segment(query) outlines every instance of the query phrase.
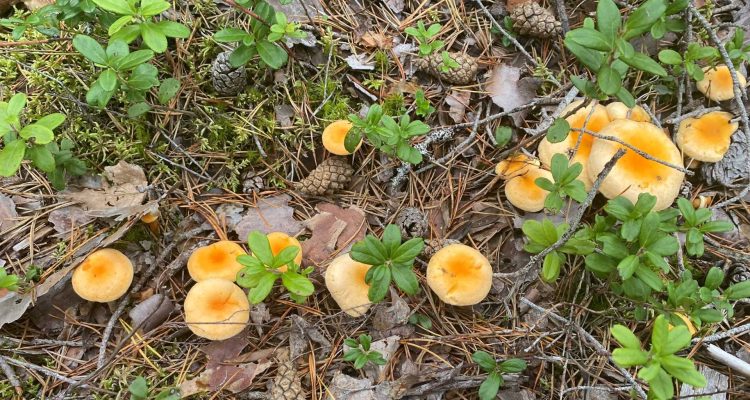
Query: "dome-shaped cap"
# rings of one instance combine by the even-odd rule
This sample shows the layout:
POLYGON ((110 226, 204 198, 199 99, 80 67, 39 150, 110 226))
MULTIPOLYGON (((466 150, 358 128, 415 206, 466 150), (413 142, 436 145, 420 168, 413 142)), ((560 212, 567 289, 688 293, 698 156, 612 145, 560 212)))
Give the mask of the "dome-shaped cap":
POLYGON ((487 258, 474 248, 461 244, 451 244, 437 251, 429 261, 427 269, 427 283, 443 302, 453 305, 462 306, 474 305, 482 301, 489 293, 492 283, 492 268, 487 258))
POLYGON ((365 281, 365 277, 371 266, 353 260, 348 253, 335 258, 329 265, 325 274, 325 284, 332 297, 342 310, 349 315, 354 317, 358 317, 364 314, 369 308, 371 304, 368 296, 369 286, 365 281))
POLYGON ((627 107, 623 102, 614 102, 607 105, 606 107, 609 118, 612 121, 619 119, 628 119, 640 122, 651 122, 651 119, 648 113, 641 107, 636 105, 635 107, 631 108, 627 107))
POLYGON ((505 195, 509 202, 519 209, 529 212, 536 212, 541 211, 544 207, 545 199, 549 192, 536 185, 536 178, 546 178, 553 182, 552 174, 548 171, 537 167, 530 167, 524 175, 514 177, 505 183, 505 195))
POLYGON ((714 162, 720 161, 728 150, 731 143, 731 136, 738 130, 739 124, 731 121, 733 117, 729 112, 715 111, 703 115, 697 118, 687 118, 680 122, 676 137, 676 142, 678 146, 687 156, 699 161, 714 162))
MULTIPOLYGON (((322 142, 324 147, 333 154, 343 156, 351 154, 345 147, 345 140, 348 133, 353 126, 351 122, 347 120, 337 120, 326 127, 323 132, 322 137, 322 142)), ((355 150, 358 149, 362 142, 361 139, 355 150)))
POLYGON ((248 299, 243 290, 231 281, 217 278, 200 280, 189 290, 184 303, 185 320, 188 327, 194 334, 212 340, 225 340, 238 334, 244 329, 249 319, 249 313, 250 307, 248 299))
POLYGON ((74 291, 83 299, 95 302, 108 302, 116 300, 123 296, 131 285, 134 273, 132 264, 128 257, 118 250, 106 248, 98 250, 90 254, 73 272, 71 281, 74 291))
POLYGON ((239 244, 230 241, 222 240, 207 246, 201 247, 195 250, 191 255, 187 263, 188 271, 190 275, 196 282, 212 278, 221 278, 235 282, 237 274, 243 267, 237 260, 237 256, 247 254, 239 244))
MULTIPOLYGON (((696 83, 697 89, 708 98, 714 101, 724 101, 734 98, 734 85, 730 69, 725 65, 719 65, 715 67, 706 67, 703 69, 704 73, 704 78, 696 83)), ((744 75, 737 71, 737 75, 741 88, 745 87, 747 83, 744 75)))

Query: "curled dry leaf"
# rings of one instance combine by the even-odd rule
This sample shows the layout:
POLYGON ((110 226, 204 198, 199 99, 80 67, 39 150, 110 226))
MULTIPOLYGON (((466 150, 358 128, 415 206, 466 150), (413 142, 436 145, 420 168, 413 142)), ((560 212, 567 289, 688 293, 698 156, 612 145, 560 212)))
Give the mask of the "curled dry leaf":
MULTIPOLYGON (((502 64, 500 64, 493 69, 487 84, 487 89, 494 103, 500 107, 505 111, 509 111, 520 106, 528 103, 535 98, 537 89, 539 85, 539 81, 533 78, 520 78, 521 70, 518 68, 502 64)), ((520 126, 525 115, 527 114, 528 110, 522 110, 511 115, 516 126, 520 126)))
POLYGON ((453 122, 459 123, 463 121, 466 112, 466 108, 468 107, 471 95, 469 91, 452 90, 450 94, 445 98, 446 103, 449 107, 449 116, 455 121, 453 122))
POLYGON ((235 227, 235 231, 238 235, 240 239, 245 240, 250 232, 256 230, 264 233, 279 232, 283 232, 290 235, 295 235, 302 229, 302 225, 293 218, 294 209, 288 205, 291 197, 285 194, 272 196, 258 199, 256 206, 249 208, 245 215, 235 227))
POLYGON ((271 366, 271 361, 264 361, 262 362, 241 364, 237 366, 223 365, 208 368, 196 378, 183 382, 180 386, 180 392, 183 398, 205 391, 215 392, 219 390, 225 390, 235 393, 239 393, 245 390, 252 385, 254 378, 271 366))
POLYGON ((0 194, 0 232, 2 232, 10 229, 16 224, 16 220, 18 216, 15 203, 12 199, 4 195, 0 194))
POLYGON ((128 314, 131 319, 131 326, 137 327, 144 332, 148 332, 162 324, 169 316, 174 309, 174 305, 168 297, 157 293, 141 302, 131 309, 128 314))
POLYGON ((360 53, 361 54, 353 54, 347 57, 345 60, 351 69, 356 70, 375 70, 375 64, 372 60, 368 60, 368 56, 360 53))
POLYGON ((375 32, 369 31, 360 37, 359 42, 362 45, 369 48, 376 48, 385 50, 393 48, 393 37, 385 35, 381 32, 375 32))
POLYGON ((55 231, 60 234, 64 234, 72 231, 73 229, 82 227, 94 220, 84 209, 78 206, 68 206, 51 211, 48 218, 48 222, 52 223, 55 231))
POLYGON ((311 237, 302 243, 303 255, 303 265, 319 265, 330 259, 332 255, 348 251, 352 244, 364 238, 367 226, 364 212, 355 205, 345 209, 330 203, 322 203, 315 208, 320 212, 303 223, 312 233, 311 237))

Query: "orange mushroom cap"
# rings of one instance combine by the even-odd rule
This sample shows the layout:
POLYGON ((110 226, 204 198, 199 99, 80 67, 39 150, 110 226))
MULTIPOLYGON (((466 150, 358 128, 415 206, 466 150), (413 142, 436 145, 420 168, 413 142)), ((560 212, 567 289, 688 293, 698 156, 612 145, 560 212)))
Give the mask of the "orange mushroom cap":
POLYGON ((155 222, 159 217, 159 213, 158 211, 156 212, 149 212, 145 214, 141 217, 141 221, 144 223, 149 224, 155 222))
POLYGON ((517 154, 506 159, 500 162, 496 165, 495 171, 502 179, 507 180, 527 173, 530 167, 538 167, 540 164, 539 160, 530 157, 524 154, 517 154))
MULTIPOLYGON (((593 184, 593 180, 589 175, 586 168, 591 150, 591 146, 593 142, 594 137, 572 129, 584 129, 597 133, 610 122, 610 118, 606 108, 598 104, 595 105, 591 104, 586 107, 578 109, 576 112, 566 118, 566 120, 572 128, 565 140, 557 143, 551 143, 544 137, 537 148, 542 165, 550 169, 552 157, 559 153, 568 156, 570 151, 575 148, 580 135, 583 135, 578 150, 572 160, 572 163, 576 162, 580 162, 584 168, 578 178, 582 181, 587 189, 593 184)), ((579 100, 572 103, 562 111, 562 115, 565 115, 582 104, 584 100, 579 100)))
POLYGON ((679 147, 687 156, 699 161, 714 162, 720 161, 729 148, 731 141, 731 136, 738 130, 739 124, 735 122, 731 122, 732 114, 720 111, 715 111, 703 115, 697 118, 687 118, 680 122, 676 137, 676 142, 679 147))
POLYGON ((451 244, 439 250, 433 255, 428 264, 426 277, 427 283, 443 302, 453 305, 462 306, 473 305, 480 302, 486 297, 490 290, 492 282, 492 268, 487 258, 474 248, 461 244, 451 244))
POLYGON ((188 327, 194 334, 212 340, 225 340, 238 334, 244 329, 249 319, 250 304, 243 290, 232 282, 224 279, 213 278, 199 281, 189 290, 184 302, 185 320, 188 327))
MULTIPOLYGON (((706 67, 703 69, 704 73, 704 78, 696 84, 698 90, 708 98, 714 101, 724 101, 734 98, 734 85, 730 70, 726 65, 719 65, 715 67, 706 67)), ((741 88, 744 88, 747 84, 745 76, 738 71, 737 75, 741 88)))
POLYGON ((220 278, 235 282, 237 274, 243 267, 237 260, 237 256, 247 254, 239 244, 229 241, 222 240, 207 246, 201 247, 195 250, 191 255, 187 263, 188 271, 192 279, 198 282, 206 279, 215 278, 220 278))
MULTIPOLYGON (((283 250, 288 247, 293 246, 297 247, 299 250, 294 260, 297 265, 301 265, 303 256, 300 242, 295 238, 283 232, 272 232, 267 235, 273 256, 276 256, 283 250)), ((278 268, 279 272, 287 272, 287 266, 285 265, 278 268)))
POLYGON ((553 182, 552 174, 549 171, 536 167, 529 169, 526 174, 512 178, 505 183, 505 195, 509 202, 519 209, 529 212, 537 212, 544 209, 544 201, 549 192, 536 185, 536 179, 543 177, 553 182))
MULTIPOLYGON (((323 132, 322 137, 323 146, 330 152, 333 154, 343 156, 351 154, 345 147, 344 142, 349 131, 353 126, 351 122, 347 120, 337 120, 326 127, 323 132)), ((362 140, 361 139, 355 150, 355 151, 360 147, 362 140)))
POLYGON ((635 107, 631 108, 627 107, 623 102, 614 102, 607 105, 606 107, 609 119, 613 121, 619 119, 628 119, 640 122, 651 122, 651 119, 648 113, 641 107, 636 105, 635 107))
MULTIPOLYGON (((646 192, 658 197, 654 210, 661 210, 669 207, 677 196, 684 177, 684 173, 646 158, 627 148, 625 155, 621 158, 603 181, 599 191, 609 199, 622 195, 635 204, 640 193, 646 192)), ((651 123, 628 120, 614 120, 599 132, 603 135, 615 137, 649 155, 657 159, 682 167, 683 163, 679 150, 661 129, 651 123)), ((589 176, 597 177, 618 150, 625 147, 613 141, 596 138, 591 148, 591 156, 588 163, 589 176)))
POLYGON ((128 257, 118 250, 106 248, 98 250, 92 253, 74 270, 71 280, 74 291, 83 299, 95 302, 108 302, 116 300, 125 294, 130 286, 134 275, 133 266, 128 257))
POLYGON ((370 308, 371 304, 368 296, 369 286, 365 281, 365 277, 371 266, 353 260, 348 253, 336 258, 330 263, 325 273, 325 284, 331 295, 334 300, 345 313, 354 317, 358 317, 364 314, 370 308))

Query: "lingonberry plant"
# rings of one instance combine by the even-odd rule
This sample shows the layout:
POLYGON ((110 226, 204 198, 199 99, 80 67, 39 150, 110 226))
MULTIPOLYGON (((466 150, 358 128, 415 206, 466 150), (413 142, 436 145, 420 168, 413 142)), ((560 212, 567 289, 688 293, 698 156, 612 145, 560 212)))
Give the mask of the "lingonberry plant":
POLYGON ((504 384, 503 374, 512 373, 518 373, 524 371, 527 367, 526 362, 520 359, 513 358, 498 362, 489 354, 483 351, 477 351, 472 354, 472 360, 485 372, 489 374, 480 386, 478 395, 481 400, 491 400, 496 398, 499 390, 504 384))
POLYGON ((551 162, 550 169, 553 179, 553 181, 543 177, 537 178, 534 183, 541 188, 549 192, 545 199, 545 207, 556 214, 563 207, 565 199, 569 197, 581 203, 586 197, 586 193, 584 183, 577 179, 583 169, 582 164, 576 162, 570 166, 568 159, 565 155, 557 153, 553 156, 551 162))
POLYGON ((388 362, 383 357, 381 353, 375 350, 371 350, 372 337, 366 334, 362 334, 356 339, 351 338, 345 339, 344 343, 350 348, 344 355, 343 359, 346 361, 353 362, 354 369, 361 369, 368 363, 372 363, 376 365, 384 365, 388 362))

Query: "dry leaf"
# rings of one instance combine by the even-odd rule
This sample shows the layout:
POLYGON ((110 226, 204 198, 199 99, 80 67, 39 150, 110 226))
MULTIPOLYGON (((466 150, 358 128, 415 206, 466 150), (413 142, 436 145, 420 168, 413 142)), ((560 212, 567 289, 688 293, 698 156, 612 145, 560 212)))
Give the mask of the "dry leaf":
POLYGON ((285 104, 275 106, 274 109, 276 120, 279 124, 280 127, 284 128, 293 126, 293 120, 295 116, 295 111, 293 107, 289 105, 285 104))
POLYGON ((355 206, 344 209, 329 203, 322 203, 317 206, 318 214, 303 223, 312 233, 311 237, 302 243, 304 265, 320 265, 330 259, 332 255, 346 252, 352 244, 364 238, 367 226, 364 212, 355 206))
POLYGON ((404 7, 404 0, 385 0, 385 3, 392 12, 396 13, 400 13, 403 11, 404 7))
POLYGON ((212 368, 208 368, 197 377, 191 380, 183 382, 180 386, 180 394, 184 398, 203 391, 209 391, 214 392, 220 390, 227 390, 233 393, 239 393, 247 389, 252 383, 256 376, 270 367, 272 363, 269 361, 258 363, 247 363, 236 366, 221 365, 212 368))
POLYGON ((449 107, 449 115, 455 122, 459 123, 463 121, 466 112, 466 108, 468 107, 471 95, 471 93, 467 91, 452 90, 450 94, 446 96, 445 102, 449 107))
POLYGON ((251 207, 239 223, 235 226, 235 231, 238 235, 240 239, 245 240, 251 231, 261 231, 262 233, 283 232, 293 236, 297 234, 302 228, 301 224, 293 218, 294 209, 287 204, 291 199, 290 195, 283 194, 259 199, 258 200, 256 207, 251 207))
POLYGON ((386 50, 393 47, 393 36, 387 36, 380 32, 375 32, 369 31, 362 35, 359 40, 359 43, 365 47, 372 48, 377 48, 386 50))
POLYGON ((23 2, 29 10, 33 11, 41 8, 55 3, 55 0, 23 0, 23 2))
POLYGON ((368 56, 364 54, 353 54, 348 56, 345 60, 351 69, 356 70, 375 70, 375 63, 368 60, 368 56))
POLYGON ((0 232, 11 229, 16 223, 18 216, 15 203, 12 199, 4 195, 0 194, 0 232))
POLYGON ((169 298, 161 294, 155 294, 141 302, 132 308, 128 314, 131 319, 131 326, 139 329, 144 332, 148 332, 162 324, 169 316, 174 309, 174 305, 169 298))
POLYGON ((94 220, 83 208, 76 206, 69 206, 53 210, 49 215, 48 221, 53 224, 54 229, 57 233, 64 234, 70 232, 75 228, 79 228, 94 220))
MULTIPOLYGON (((488 82, 487 89, 494 103, 500 107, 505 111, 509 111, 527 103, 534 99, 536 95, 536 90, 539 85, 538 80, 531 78, 526 78, 520 79, 521 70, 515 67, 499 64, 492 72, 488 82)), ((520 126, 524 117, 528 110, 522 110, 511 115, 516 126, 520 126)))

